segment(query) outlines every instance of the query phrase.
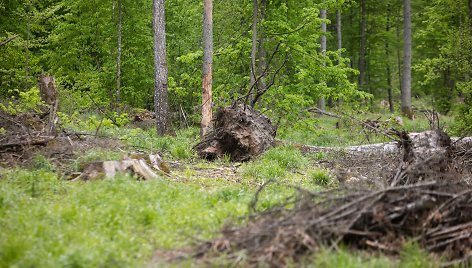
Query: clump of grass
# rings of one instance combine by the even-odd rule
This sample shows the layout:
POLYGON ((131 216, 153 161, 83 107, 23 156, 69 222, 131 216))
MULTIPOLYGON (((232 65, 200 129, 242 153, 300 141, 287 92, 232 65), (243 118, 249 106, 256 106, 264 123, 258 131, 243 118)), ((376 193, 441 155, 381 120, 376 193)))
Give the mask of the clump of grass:
POLYGON ((250 180, 263 181, 271 179, 282 179, 287 173, 301 168, 309 162, 308 158, 307 158, 301 154, 300 150, 292 146, 279 146, 268 150, 258 159, 251 162, 245 163, 241 169, 243 177, 250 180))
POLYGON ((31 161, 31 166, 32 168, 37 170, 40 169, 47 171, 53 172, 55 171, 55 167, 44 155, 40 154, 36 154, 32 160, 31 161))
POLYGON ((332 184, 333 184, 333 180, 328 171, 323 169, 312 169, 308 171, 307 175, 311 182, 316 185, 323 186, 328 186, 332 184))

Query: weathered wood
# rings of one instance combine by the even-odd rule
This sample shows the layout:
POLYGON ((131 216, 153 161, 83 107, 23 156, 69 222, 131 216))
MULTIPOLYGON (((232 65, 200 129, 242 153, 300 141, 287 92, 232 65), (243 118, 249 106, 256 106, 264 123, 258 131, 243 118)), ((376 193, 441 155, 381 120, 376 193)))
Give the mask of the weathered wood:
POLYGON ((58 100, 54 76, 50 76, 41 74, 39 80, 40 95, 42 99, 49 107, 49 119, 47 133, 49 135, 56 135, 56 124, 58 119, 57 116, 58 105, 59 99, 58 100))
POLYGON ((198 152, 199 157, 210 160, 221 157, 225 155, 229 155, 232 161, 246 161, 260 154, 276 143, 274 139, 276 132, 276 128, 271 123, 270 119, 249 106, 239 104, 224 108, 220 108, 216 114, 215 123, 215 129, 207 134, 202 141, 193 148, 198 152))

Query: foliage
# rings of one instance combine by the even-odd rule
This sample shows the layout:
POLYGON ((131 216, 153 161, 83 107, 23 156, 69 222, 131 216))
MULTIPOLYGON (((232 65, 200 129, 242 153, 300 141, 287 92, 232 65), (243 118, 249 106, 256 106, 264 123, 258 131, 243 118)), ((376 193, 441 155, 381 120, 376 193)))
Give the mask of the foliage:
POLYGON ((160 181, 146 182, 137 182, 130 178, 121 176, 113 180, 89 183, 72 183, 63 181, 53 174, 45 171, 11 171, 2 174, 0 182, 0 225, 2 229, 0 236, 0 267, 21 266, 49 267, 58 266, 121 266, 134 267, 143 266, 151 258, 155 248, 171 248, 188 244, 191 236, 208 237, 221 226, 227 217, 241 215, 246 212, 249 195, 237 187, 230 185, 214 190, 202 188, 198 183, 186 185, 160 181))
POLYGON ((33 87, 28 90, 23 92, 16 89, 14 90, 10 90, 9 93, 12 96, 8 99, 8 103, 4 104, 0 103, 0 109, 7 113, 11 115, 16 115, 20 113, 31 112, 40 112, 41 108, 45 107, 45 103, 41 99, 39 94, 39 90, 37 87, 33 87))

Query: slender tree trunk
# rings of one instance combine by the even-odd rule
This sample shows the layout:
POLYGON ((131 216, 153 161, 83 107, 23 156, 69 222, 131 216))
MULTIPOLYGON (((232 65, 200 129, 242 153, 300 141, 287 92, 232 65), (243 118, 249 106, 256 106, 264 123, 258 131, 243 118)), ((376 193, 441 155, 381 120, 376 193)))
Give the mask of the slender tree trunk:
POLYGON ((203 31, 203 73, 202 104, 202 112, 201 129, 201 133, 202 137, 209 131, 211 130, 212 112, 212 68, 213 46, 212 12, 213 10, 212 4, 212 0, 204 0, 204 8, 203 31))
POLYGON ((165 0, 153 0, 153 23, 152 23, 154 38, 154 63, 155 67, 154 72, 154 106, 156 115, 157 127, 157 133, 160 135, 164 135, 167 130, 167 119, 168 105, 167 101, 168 89, 168 75, 166 55, 165 19, 165 0))
POLYGON ((29 87, 29 48, 30 34, 31 14, 30 15, 31 8, 31 4, 28 0, 27 13, 27 35, 25 49, 25 89, 28 89, 29 87))
MULTIPOLYGON (((395 112, 394 111, 393 101, 392 94, 392 84, 391 77, 390 56, 390 51, 389 42, 387 38, 385 40, 385 47, 386 65, 387 85, 387 91, 389 107, 391 113, 395 112)), ((386 25, 386 30, 387 34, 389 33, 390 29, 390 9, 389 7, 388 14, 386 25)))
POLYGON ((365 79, 366 73, 365 50, 366 52, 366 32, 365 27, 366 29, 365 15, 366 11, 365 0, 361 0, 361 25, 360 30, 361 40, 359 54, 359 87, 364 90, 365 79))
MULTIPOLYGON (((264 48, 264 29, 262 25, 259 28, 259 34, 258 55, 258 64, 257 69, 258 69, 257 73, 262 76, 259 80, 258 88, 263 91, 266 87, 266 74, 262 72, 267 69, 266 68, 266 55, 267 57, 266 51, 264 48)), ((261 0, 260 3, 260 21, 263 21, 265 18, 267 4, 267 0, 261 0)))
MULTIPOLYGON (((341 19, 342 19, 340 10, 337 10, 336 13, 336 25, 337 43, 337 48, 339 52, 339 57, 338 64, 342 63, 341 62, 342 52, 341 53, 342 45, 342 24, 341 19)), ((343 99, 342 101, 342 97, 337 100, 337 104, 338 106, 342 105, 343 99)))
POLYGON ((398 15, 396 18, 396 33, 397 41, 396 48, 397 64, 398 80, 400 91, 402 90, 402 65, 401 58, 400 39, 401 41, 400 34, 400 20, 398 15))
POLYGON ((413 115, 411 103, 411 71, 412 49, 412 36, 411 13, 410 0, 404 0, 404 50, 403 71, 402 94, 402 112, 411 119, 413 115))
MULTIPOLYGON (((342 54, 340 50, 342 49, 342 33, 341 14, 340 10, 337 10, 336 13, 336 24, 337 42, 337 48, 339 52, 339 56, 341 59, 342 54)), ((337 62, 340 63, 340 61, 337 62)))
POLYGON ((251 56, 250 77, 250 85, 249 99, 248 97, 249 103, 252 103, 253 99, 253 92, 258 90, 257 89, 257 85, 255 85, 256 81, 256 65, 257 43, 257 37, 258 11, 258 2, 257 0, 253 0, 253 4, 252 25, 252 41, 251 56))
MULTIPOLYGON (((326 26, 326 22, 322 22, 321 26, 322 30, 321 43, 321 51, 323 58, 326 56, 326 34, 327 30, 326 26)), ((318 101, 318 108, 322 110, 326 109, 325 108, 325 97, 322 95, 321 95, 318 101)), ((324 20, 325 18, 326 20, 326 11, 327 10, 324 9, 320 10, 320 18, 324 20)), ((326 60, 324 58, 323 60, 323 66, 327 65, 326 64, 326 60)))
POLYGON ((119 116, 120 112, 120 97, 121 75, 121 65, 122 43, 122 0, 118 0, 118 25, 117 36, 118 34, 117 45, 118 49, 117 54, 116 78, 116 110, 119 116))

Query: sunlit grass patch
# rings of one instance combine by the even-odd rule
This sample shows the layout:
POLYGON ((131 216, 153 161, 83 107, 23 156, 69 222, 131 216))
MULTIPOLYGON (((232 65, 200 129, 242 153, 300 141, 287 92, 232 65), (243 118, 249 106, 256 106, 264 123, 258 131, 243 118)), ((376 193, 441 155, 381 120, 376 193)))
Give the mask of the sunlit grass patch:
POLYGON ((22 267, 58 267, 78 265, 89 267, 108 266, 140 266, 146 262, 156 248, 173 248, 191 244, 195 242, 192 237, 209 238, 218 230, 226 219, 245 214, 252 192, 232 185, 207 185, 203 189, 199 183, 176 183, 161 181, 139 182, 127 176, 119 176, 113 180, 107 180, 91 182, 62 182, 55 174, 43 171, 32 172, 26 171, 11 171, 1 176, 0 183, 0 261, 0 266, 5 267, 17 266, 22 267))

